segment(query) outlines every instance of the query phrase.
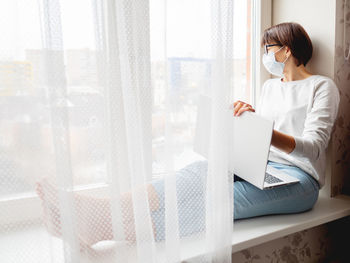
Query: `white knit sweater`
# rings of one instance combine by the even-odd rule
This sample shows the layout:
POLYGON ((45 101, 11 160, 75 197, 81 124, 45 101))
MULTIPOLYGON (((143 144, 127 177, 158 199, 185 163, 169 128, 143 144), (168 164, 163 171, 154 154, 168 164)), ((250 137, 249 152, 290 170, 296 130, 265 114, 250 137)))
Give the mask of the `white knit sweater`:
POLYGON ((319 183, 322 188, 325 182, 326 151, 332 130, 333 125, 337 116, 340 97, 339 92, 334 82, 328 77, 318 75, 314 75, 303 80, 292 81, 288 82, 282 82, 280 78, 270 79, 264 83, 259 101, 256 108, 256 113, 267 118, 275 121, 274 129, 294 137, 296 144, 295 150, 288 154, 281 151, 273 146, 270 147, 269 160, 290 165, 297 166, 315 178, 319 183))

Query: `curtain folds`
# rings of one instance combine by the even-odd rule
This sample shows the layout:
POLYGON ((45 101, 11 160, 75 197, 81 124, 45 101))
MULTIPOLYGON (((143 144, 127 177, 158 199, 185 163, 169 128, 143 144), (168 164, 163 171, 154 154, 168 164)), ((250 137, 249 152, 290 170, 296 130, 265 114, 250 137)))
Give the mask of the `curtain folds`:
POLYGON ((1 262, 5 262, 16 254, 16 262, 183 262, 231 262, 231 244, 233 224, 233 176, 228 171, 230 129, 230 105, 234 96, 233 38, 234 14, 233 0, 193 0, 189 1, 157 0, 40 0, 36 1, 8 0, 1 3, 2 17, 8 21, 3 27, 6 40, 1 44, 0 69, 1 130, 4 138, 1 142, 1 207, 8 212, 1 215, 0 226, 3 237, 0 244, 7 252, 0 256, 1 262), (15 241, 21 249, 15 253, 14 243, 2 241, 6 238, 15 241), (199 144, 200 153, 195 144, 199 144))

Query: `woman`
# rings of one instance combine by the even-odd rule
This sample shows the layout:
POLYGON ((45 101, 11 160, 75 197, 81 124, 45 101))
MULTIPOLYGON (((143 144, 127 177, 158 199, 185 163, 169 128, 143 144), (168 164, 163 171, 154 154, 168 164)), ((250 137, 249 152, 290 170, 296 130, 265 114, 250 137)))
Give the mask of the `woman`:
MULTIPOLYGON (((264 190, 260 190, 251 184, 235 176, 234 193, 234 219, 238 219, 272 214, 295 213, 306 211, 313 207, 318 198, 319 190, 324 184, 325 178, 326 150, 338 109, 339 99, 339 94, 336 86, 330 78, 310 73, 305 67, 312 55, 312 42, 303 27, 296 23, 281 23, 265 30, 262 39, 261 44, 264 49, 263 64, 270 73, 279 77, 265 81, 257 109, 257 113, 275 121, 268 164, 300 180, 300 183, 286 185, 264 190)), ((207 171, 207 161, 200 161, 191 164, 177 172, 176 181, 178 194, 180 235, 184 236, 201 230, 204 226, 205 212, 203 193, 203 189, 207 171)), ((80 236, 82 243, 89 245, 101 240, 112 239, 110 208, 108 200, 91 198, 77 195, 75 200, 80 207, 88 207, 93 215, 78 210, 78 216, 91 231, 81 231, 80 236)), ((158 180, 150 183, 147 187, 155 237, 157 241, 164 239, 164 180, 158 180)), ((124 209, 123 214, 126 235, 129 240, 133 240, 135 236, 133 228, 130 194, 125 194, 122 199, 124 209)), ((51 200, 51 207, 43 206, 46 210, 45 215, 50 217, 51 230, 60 236, 60 226, 58 209, 51 200)), ((55 189, 44 181, 38 185, 37 192, 42 199, 50 203, 50 197, 43 192, 56 196, 55 189)), ((233 114, 236 118, 246 111, 256 112, 251 105, 237 100, 233 105, 233 114)))

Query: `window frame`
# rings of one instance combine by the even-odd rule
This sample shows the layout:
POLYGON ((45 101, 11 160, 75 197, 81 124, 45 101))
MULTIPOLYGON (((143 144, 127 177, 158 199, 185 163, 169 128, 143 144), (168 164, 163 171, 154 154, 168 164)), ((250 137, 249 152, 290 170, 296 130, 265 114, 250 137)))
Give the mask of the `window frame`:
POLYGON ((251 77, 251 87, 250 100, 252 105, 255 109, 259 100, 262 86, 265 81, 271 78, 271 74, 266 71, 262 63, 262 56, 264 52, 263 48, 260 45, 261 37, 265 29, 272 25, 272 0, 251 0, 251 6, 252 4, 251 13, 251 54, 250 71, 252 72, 251 77))

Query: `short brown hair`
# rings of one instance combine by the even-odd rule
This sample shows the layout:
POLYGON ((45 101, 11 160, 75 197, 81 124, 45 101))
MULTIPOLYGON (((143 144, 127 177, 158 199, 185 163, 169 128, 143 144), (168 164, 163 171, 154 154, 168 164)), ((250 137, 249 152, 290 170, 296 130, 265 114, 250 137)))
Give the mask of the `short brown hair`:
POLYGON ((312 57, 313 48, 312 43, 308 35, 305 30, 300 24, 292 22, 287 23, 281 23, 273 26, 269 28, 264 31, 263 36, 261 40, 261 46, 264 46, 266 44, 276 43, 282 46, 288 46, 291 50, 292 55, 296 60, 298 66, 302 64, 305 66, 312 57))

